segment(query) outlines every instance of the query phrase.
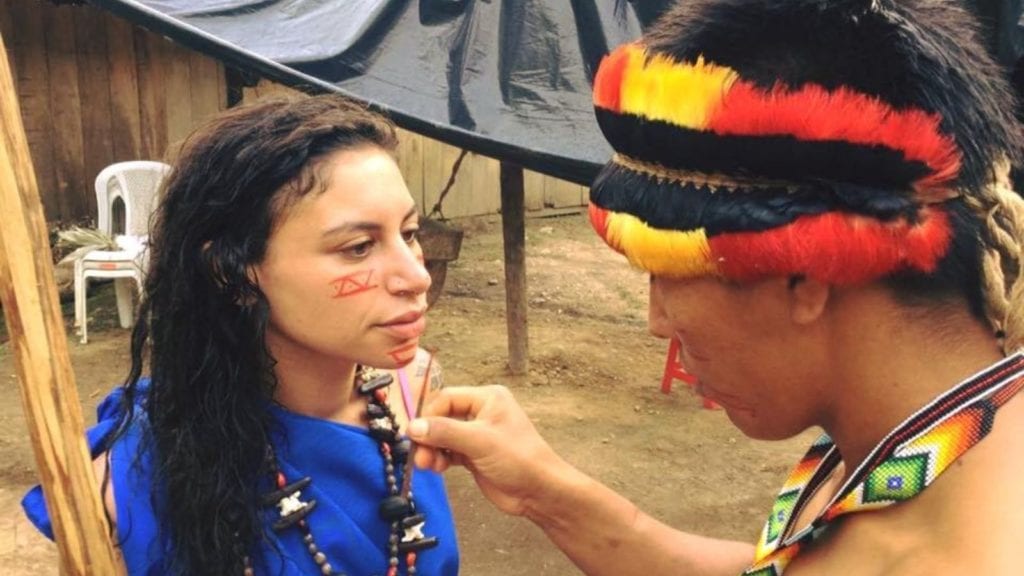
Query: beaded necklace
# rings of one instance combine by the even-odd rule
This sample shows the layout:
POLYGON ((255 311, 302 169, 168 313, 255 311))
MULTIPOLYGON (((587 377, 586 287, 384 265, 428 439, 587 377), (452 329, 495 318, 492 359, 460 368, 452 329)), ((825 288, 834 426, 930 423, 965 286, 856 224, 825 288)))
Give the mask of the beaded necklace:
POLYGON ((893 430, 878 444, 844 484, 817 518, 805 528, 786 538, 802 509, 841 461, 841 456, 830 438, 825 434, 817 440, 790 475, 776 499, 757 546, 754 564, 744 572, 742 576, 779 576, 800 551, 823 534, 831 521, 842 515, 881 508, 911 499, 925 490, 948 466, 989 433, 998 409, 1024 387, 1024 354, 1017 353, 972 377, 936 398, 893 430))
MULTIPOLYGON (((378 444, 383 461, 387 493, 379 505, 379 514, 390 526, 388 548, 388 564, 384 571, 385 576, 399 576, 400 560, 404 557, 407 576, 416 576, 417 553, 438 546, 438 538, 423 535, 425 516, 417 511, 411 488, 411 441, 399 435, 397 420, 388 403, 388 391, 393 379, 392 375, 359 366, 356 376, 357 392, 368 399, 367 412, 369 434, 378 444), (398 471, 404 464, 405 468, 399 483, 398 471)), ((310 556, 325 576, 338 574, 317 545, 306 517, 316 508, 316 500, 301 501, 301 492, 313 483, 309 476, 290 483, 279 468, 273 446, 267 445, 266 464, 276 489, 261 496, 261 504, 265 507, 278 507, 279 517, 271 526, 276 533, 296 527, 301 533, 303 541, 310 556)), ((250 558, 245 556, 243 576, 254 576, 250 558)))

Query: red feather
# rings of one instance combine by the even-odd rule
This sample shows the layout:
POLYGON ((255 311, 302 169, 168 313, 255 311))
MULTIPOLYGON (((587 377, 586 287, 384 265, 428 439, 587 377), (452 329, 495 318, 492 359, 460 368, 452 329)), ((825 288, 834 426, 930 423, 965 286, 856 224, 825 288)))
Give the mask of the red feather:
POLYGON ((779 86, 767 92, 743 80, 734 84, 713 117, 709 119, 708 130, 721 135, 789 135, 804 141, 841 141, 864 145, 877 145, 900 151, 907 159, 925 163, 933 172, 916 184, 922 187, 936 186, 954 180, 960 167, 960 155, 952 138, 940 132, 940 116, 915 109, 898 110, 876 98, 844 88, 829 91, 817 85, 806 85, 795 91, 779 86))
POLYGON ((838 284, 855 284, 871 281, 900 270, 910 269, 928 273, 934 270, 950 245, 951 231, 947 215, 942 210, 927 208, 921 212, 922 220, 914 226, 904 221, 886 223, 872 218, 835 212, 801 218, 789 225, 762 232, 729 233, 715 236, 709 240, 712 257, 725 277, 741 280, 750 280, 764 277, 803 274, 822 281, 838 284))

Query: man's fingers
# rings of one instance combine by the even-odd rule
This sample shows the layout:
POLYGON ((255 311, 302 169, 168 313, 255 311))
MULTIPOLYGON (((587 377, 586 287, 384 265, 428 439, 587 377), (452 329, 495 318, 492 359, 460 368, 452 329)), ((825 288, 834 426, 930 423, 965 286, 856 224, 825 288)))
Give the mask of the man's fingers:
POLYGON ((410 438, 422 446, 416 456, 416 464, 421 467, 441 471, 454 464, 487 456, 492 450, 494 429, 491 425, 495 415, 503 413, 503 408, 509 402, 514 402, 509 391, 500 385, 479 387, 456 387, 444 389, 434 396, 423 409, 421 417, 411 421, 406 431, 410 438))
POLYGON ((454 387, 442 389, 439 393, 430 399, 422 414, 424 417, 439 416, 468 420, 474 419, 491 399, 497 394, 507 392, 502 386, 484 386, 480 387, 454 387))
MULTIPOLYGON (((419 444, 437 449, 445 449, 462 454, 471 460, 488 455, 489 429, 473 421, 464 421, 440 417, 418 418, 409 424, 408 433, 411 439, 419 444)), ((436 460, 441 457, 435 449, 432 459, 436 460)))
POLYGON ((421 469, 432 470, 439 473, 444 472, 451 464, 450 460, 442 449, 435 448, 423 445, 418 448, 416 452, 414 461, 416 466, 421 469))

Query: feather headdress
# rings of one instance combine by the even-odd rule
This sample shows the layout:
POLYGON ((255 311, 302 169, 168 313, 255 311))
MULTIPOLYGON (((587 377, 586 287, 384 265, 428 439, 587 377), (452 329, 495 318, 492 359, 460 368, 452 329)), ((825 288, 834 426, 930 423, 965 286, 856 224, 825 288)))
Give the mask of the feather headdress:
POLYGON ((592 184, 590 215, 596 231, 634 264, 657 275, 680 277, 714 275, 737 280, 799 274, 838 284, 866 282, 901 271, 933 272, 952 246, 954 233, 945 203, 993 181, 992 166, 1014 140, 1012 110, 1002 110, 1007 98, 995 67, 978 42, 969 16, 951 3, 914 0, 688 0, 666 14, 642 40, 619 47, 603 60, 595 76, 593 97, 598 123, 616 153, 592 184))

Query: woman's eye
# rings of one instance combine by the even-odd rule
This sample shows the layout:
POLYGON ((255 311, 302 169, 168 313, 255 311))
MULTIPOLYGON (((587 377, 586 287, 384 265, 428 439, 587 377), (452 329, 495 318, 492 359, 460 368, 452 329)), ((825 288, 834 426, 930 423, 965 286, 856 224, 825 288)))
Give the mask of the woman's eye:
POLYGON ((373 246, 373 241, 368 240, 358 244, 346 247, 341 250, 342 253, 349 257, 356 258, 361 258, 368 255, 373 246))
POLYGON ((418 238, 419 228, 415 228, 411 229, 405 230, 402 233, 403 240, 408 244, 413 244, 418 238))

